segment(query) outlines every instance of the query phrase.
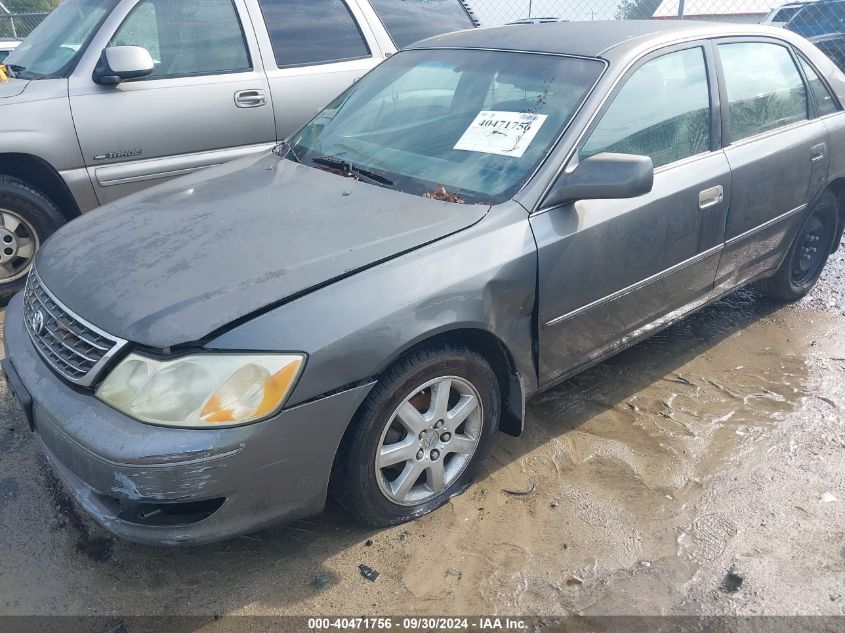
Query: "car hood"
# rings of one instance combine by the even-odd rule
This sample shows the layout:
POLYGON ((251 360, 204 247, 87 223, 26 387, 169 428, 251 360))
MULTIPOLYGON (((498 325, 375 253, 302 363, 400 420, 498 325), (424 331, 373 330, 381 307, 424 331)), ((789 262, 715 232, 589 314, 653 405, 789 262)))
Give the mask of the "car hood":
POLYGON ((159 349, 201 341, 213 332, 245 316, 466 228, 483 218, 490 207, 441 202, 369 185, 269 155, 242 160, 188 176, 134 195, 76 219, 48 240, 37 256, 35 266, 45 286, 73 312, 112 335, 159 349))
POLYGON ((0 82, 0 99, 15 97, 23 93, 29 82, 28 80, 10 78, 6 81, 0 82))

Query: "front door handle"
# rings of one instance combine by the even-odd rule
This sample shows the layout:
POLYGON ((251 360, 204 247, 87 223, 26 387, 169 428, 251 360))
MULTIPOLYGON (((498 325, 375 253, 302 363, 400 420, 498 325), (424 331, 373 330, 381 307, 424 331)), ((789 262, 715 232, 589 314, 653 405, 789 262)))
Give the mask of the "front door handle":
POLYGON ((821 143, 811 147, 811 162, 818 162, 824 159, 825 155, 826 147, 825 143, 821 143))
POLYGON ((263 90, 243 90, 235 93, 234 97, 237 107, 242 108, 252 108, 264 106, 267 102, 266 95, 263 90))
POLYGON ((724 200, 724 189, 722 185, 718 185, 705 190, 704 190, 699 193, 699 208, 702 210, 718 205, 724 200))

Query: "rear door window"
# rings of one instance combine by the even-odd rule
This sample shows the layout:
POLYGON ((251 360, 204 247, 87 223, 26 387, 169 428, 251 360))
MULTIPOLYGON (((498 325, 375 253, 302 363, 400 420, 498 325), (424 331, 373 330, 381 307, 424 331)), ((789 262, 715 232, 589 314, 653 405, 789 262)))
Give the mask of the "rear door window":
POLYGON ((785 46, 762 42, 741 42, 718 45, 728 97, 730 118, 730 137, 733 142, 808 119, 808 102, 805 85, 789 51, 785 46))
POLYGON ((454 31, 473 28, 475 24, 460 0, 369 0, 397 47, 401 49, 426 38, 454 31))
POLYGON ((322 64, 370 57, 371 52, 347 4, 342 0, 259 0, 260 5, 270 37, 277 65, 280 68, 322 64))

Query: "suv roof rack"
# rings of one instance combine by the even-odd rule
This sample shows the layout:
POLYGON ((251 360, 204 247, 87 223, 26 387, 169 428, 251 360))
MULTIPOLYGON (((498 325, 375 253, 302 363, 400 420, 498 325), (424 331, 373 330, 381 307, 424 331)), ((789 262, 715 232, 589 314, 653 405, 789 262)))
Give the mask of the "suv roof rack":
POLYGON ((477 28, 481 26, 481 22, 477 16, 475 12, 470 5, 468 0, 459 0, 467 12, 477 28))

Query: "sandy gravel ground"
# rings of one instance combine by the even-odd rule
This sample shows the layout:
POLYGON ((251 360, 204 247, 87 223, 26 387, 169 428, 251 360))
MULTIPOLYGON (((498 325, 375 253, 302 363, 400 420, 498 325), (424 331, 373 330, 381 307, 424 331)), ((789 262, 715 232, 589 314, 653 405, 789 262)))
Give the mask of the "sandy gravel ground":
POLYGON ((499 437, 483 478, 440 511, 414 523, 388 530, 360 529, 332 506, 320 517, 211 546, 177 550, 142 547, 112 539, 82 516, 50 473, 16 403, 0 385, 0 614, 492 614, 845 614, 845 253, 839 252, 812 297, 787 308, 762 301, 751 291, 741 292, 544 395, 530 404, 527 434, 519 439, 499 437), (725 578, 732 565, 742 572, 745 580, 736 592, 726 591, 725 578), (374 583, 359 575, 360 563, 380 572, 374 583))

